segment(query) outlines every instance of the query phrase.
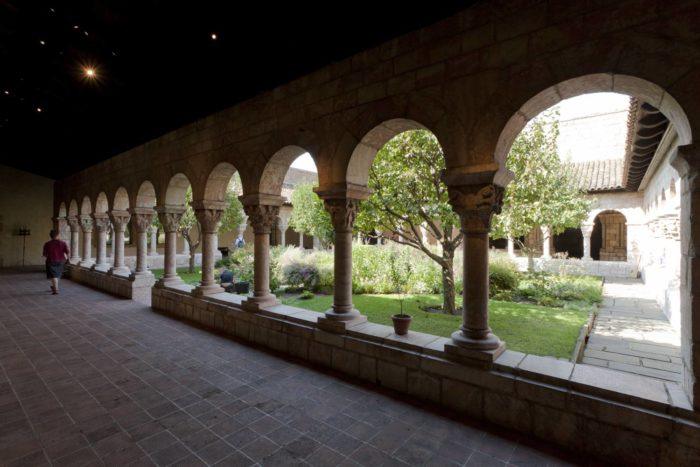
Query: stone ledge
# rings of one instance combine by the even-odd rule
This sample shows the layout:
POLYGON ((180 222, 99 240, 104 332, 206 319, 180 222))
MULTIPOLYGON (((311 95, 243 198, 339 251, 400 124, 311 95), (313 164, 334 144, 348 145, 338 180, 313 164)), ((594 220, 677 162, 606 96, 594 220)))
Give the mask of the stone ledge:
MULTIPOLYGON (((601 443, 623 438, 630 443, 652 444, 659 449, 650 453, 650 464, 682 453, 683 459, 700 459, 700 427, 679 386, 662 384, 663 394, 647 378, 637 377, 632 381, 625 379, 620 372, 509 351, 502 352, 490 370, 463 364, 447 358, 445 346, 449 339, 422 334, 400 340, 387 333, 391 328, 373 323, 365 323, 350 327, 344 335, 320 330, 315 321, 321 314, 282 305, 266 308, 257 313, 243 311, 235 298, 223 301, 217 297, 196 298, 181 290, 153 288, 153 307, 231 335, 351 376, 529 434, 598 455, 601 443)), ((625 462, 639 453, 620 450, 607 454, 610 460, 625 462)))

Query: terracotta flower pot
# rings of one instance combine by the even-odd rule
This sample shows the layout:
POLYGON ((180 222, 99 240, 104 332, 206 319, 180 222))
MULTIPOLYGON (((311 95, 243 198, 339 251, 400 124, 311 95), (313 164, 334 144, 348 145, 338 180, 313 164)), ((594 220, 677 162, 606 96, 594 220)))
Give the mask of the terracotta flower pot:
POLYGON ((398 335, 407 335, 409 328, 412 318, 410 315, 402 314, 404 315, 398 314, 392 316, 392 319, 395 333, 398 335))

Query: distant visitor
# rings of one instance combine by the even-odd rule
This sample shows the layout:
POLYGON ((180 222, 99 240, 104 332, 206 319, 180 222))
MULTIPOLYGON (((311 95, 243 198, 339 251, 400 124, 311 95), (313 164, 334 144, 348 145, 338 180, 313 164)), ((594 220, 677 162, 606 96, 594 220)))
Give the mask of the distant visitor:
POLYGON ((51 240, 45 243, 43 249, 43 255, 46 259, 46 273, 47 277, 50 281, 52 294, 58 294, 59 280, 64 272, 64 265, 69 257, 69 249, 66 243, 60 239, 59 231, 51 230, 50 235, 51 240))

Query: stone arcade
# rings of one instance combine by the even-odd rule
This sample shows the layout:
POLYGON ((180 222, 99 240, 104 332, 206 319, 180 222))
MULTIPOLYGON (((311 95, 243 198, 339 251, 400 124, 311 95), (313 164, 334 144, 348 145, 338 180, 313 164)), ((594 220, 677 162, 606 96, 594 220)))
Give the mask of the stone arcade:
POLYGON ((609 460, 629 463, 700 464, 700 305, 696 299, 700 281, 696 253, 700 240, 694 221, 700 212, 697 182, 700 154, 694 140, 700 132, 700 53, 698 33, 700 6, 697 2, 629 1, 617 4, 580 2, 523 2, 483 3, 428 28, 407 34, 160 137, 56 183, 54 213, 58 228, 69 225, 73 252, 71 275, 77 280, 125 296, 152 294, 153 308, 443 406, 609 460), (492 215, 499 210, 502 191, 511 177, 504 165, 510 146, 530 118, 563 99, 602 90, 627 94, 662 111, 678 132, 671 162, 680 175, 681 256, 680 314, 684 378, 682 385, 509 351, 488 326, 488 234, 492 215), (351 234, 357 203, 367 196, 368 170, 378 149, 399 132, 424 127, 435 133, 445 152, 450 201, 461 220, 466 239, 463 325, 449 339, 418 333, 399 338, 388 327, 369 323, 351 302, 351 234), (308 151, 318 166, 319 192, 332 216, 336 233, 334 302, 332 309, 320 314, 279 305, 269 290, 269 234, 281 204, 282 181, 291 161, 308 151), (223 293, 213 278, 215 239, 227 184, 236 170, 241 176, 245 209, 255 233, 255 291, 250 298, 223 293), (184 207, 186 187, 192 184, 193 206, 203 231, 202 284, 191 290, 176 279, 172 224, 184 207), (156 214, 166 227, 166 276, 157 285, 146 268, 147 228, 156 214), (129 276, 123 264, 123 233, 127 221, 135 226, 138 264, 129 276), (105 266, 104 216, 112 218, 116 244, 113 265, 105 266), (92 257, 90 241, 94 228, 99 232, 96 264, 92 257))

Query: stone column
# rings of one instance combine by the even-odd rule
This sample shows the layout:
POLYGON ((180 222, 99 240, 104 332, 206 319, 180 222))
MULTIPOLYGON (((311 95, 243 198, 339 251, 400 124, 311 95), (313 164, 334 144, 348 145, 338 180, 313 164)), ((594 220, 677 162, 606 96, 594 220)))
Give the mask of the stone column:
POLYGON ((79 241, 80 223, 78 217, 69 217, 68 222, 71 234, 70 239, 70 264, 77 264, 80 262, 79 241))
POLYGON ((551 230, 549 226, 542 226, 540 227, 542 234, 542 259, 551 259, 551 230))
POLYGON ((217 234, 221 217, 226 207, 226 202, 198 201, 193 203, 195 215, 200 225, 201 229, 201 282, 196 288, 192 290, 192 294, 196 296, 204 296, 224 292, 224 289, 216 283, 214 276, 215 253, 217 244, 217 234))
POLYGON ((313 249, 318 250, 319 250, 322 248, 320 240, 318 237, 314 236, 313 239, 313 249))
POLYGON ((243 302, 244 309, 251 311, 257 311, 264 306, 273 306, 280 303, 270 289, 270 280, 269 276, 270 262, 269 254, 270 236, 271 231, 278 217, 282 198, 277 196, 265 195, 249 195, 241 198, 250 224, 253 229, 254 235, 254 288, 253 295, 243 302))
POLYGON ((113 265, 108 274, 115 274, 128 275, 130 272, 129 268, 124 265, 124 234, 127 226, 130 220, 130 213, 127 211, 112 210, 110 213, 113 229, 113 265))
POLYGON ((149 250, 148 254, 151 256, 156 256, 158 255, 157 246, 157 237, 158 231, 157 227, 151 225, 149 229, 150 237, 150 241, 149 250))
POLYGON ((592 260, 591 253, 591 239, 593 228, 593 224, 582 224, 581 229, 583 240, 583 255, 582 260, 592 260))
POLYGON ((680 289, 681 355, 683 366, 683 379, 682 384, 695 410, 700 412, 700 268, 700 230, 696 221, 700 216, 700 146, 696 144, 680 146, 670 160, 671 165, 677 170, 680 177, 680 202, 681 278, 680 289))
POLYGON ((515 251, 514 242, 513 238, 509 237, 508 236, 507 243, 507 252, 509 257, 514 258, 515 256, 515 251))
POLYGON ((299 232, 299 248, 304 249, 304 236, 303 232, 299 232))
POLYGON ((180 221, 185 209, 181 207, 160 207, 156 209, 165 234, 164 271, 163 277, 155 285, 161 288, 170 285, 180 284, 183 283, 177 273, 177 262, 176 258, 177 244, 177 233, 180 221))
POLYGON ((334 294, 332 308, 326 311, 324 317, 319 319, 319 326, 329 331, 336 332, 343 332, 348 326, 365 322, 367 318, 354 308, 352 301, 352 251, 353 227, 360 201, 369 197, 369 191, 364 187, 358 187, 351 189, 344 188, 318 191, 318 195, 324 200, 324 207, 329 212, 333 225, 335 238, 334 249, 334 294))
POLYGON ((492 362, 505 348, 503 342, 492 333, 488 323, 489 277, 488 257, 489 251, 489 233, 493 214, 499 212, 502 202, 503 188, 490 182, 465 185, 448 185, 450 203, 455 211, 460 215, 461 229, 464 236, 463 263, 464 272, 463 303, 463 323, 458 331, 452 334, 453 346, 446 346, 446 350, 460 357, 485 363, 484 360, 492 362))
POLYGON ((152 208, 133 208, 131 211, 133 221, 133 229, 135 232, 135 236, 137 251, 136 266, 130 277, 133 279, 139 276, 153 276, 147 267, 147 236, 148 230, 152 223, 153 217, 155 213, 152 208))
POLYGON ((80 224, 83 235, 83 240, 82 259, 79 266, 90 268, 94 262, 92 259, 92 243, 93 221, 92 217, 89 215, 82 215, 80 218, 80 224))
MULTIPOLYGON (((110 242, 110 247, 107 252, 107 257, 112 259, 113 261, 115 249, 114 232, 114 228, 112 224, 111 220, 109 221, 108 234, 108 238, 111 243, 110 242)), ((108 263, 112 262, 108 260, 108 263)))
POLYGON ((286 244, 286 231, 288 227, 288 224, 282 221, 281 217, 278 222, 278 226, 280 233, 279 242, 280 246, 285 246, 286 244))
POLYGON ((92 267, 93 269, 106 272, 109 268, 106 252, 107 252, 106 244, 107 238, 107 233, 109 226, 109 216, 105 213, 98 214, 93 214, 93 220, 95 229, 97 233, 96 262, 92 267))
POLYGON ((182 254, 187 256, 188 258, 190 254, 190 249, 189 244, 185 238, 183 236, 183 245, 182 254))

